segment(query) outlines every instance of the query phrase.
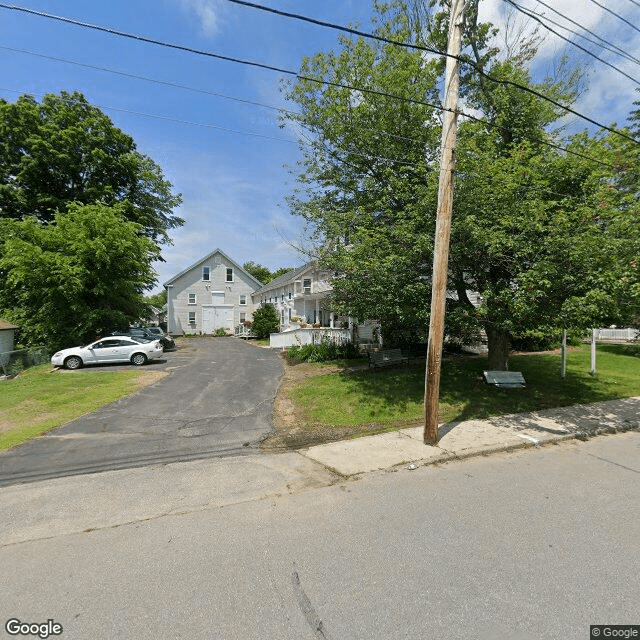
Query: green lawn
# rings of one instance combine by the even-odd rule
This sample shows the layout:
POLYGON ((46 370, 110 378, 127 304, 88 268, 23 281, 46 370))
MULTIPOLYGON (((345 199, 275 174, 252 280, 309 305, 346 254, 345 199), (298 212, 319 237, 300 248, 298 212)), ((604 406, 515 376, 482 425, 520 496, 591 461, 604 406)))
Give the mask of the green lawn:
MULTIPOLYGON (((567 377, 560 379, 560 355, 534 354, 510 357, 510 370, 522 372, 527 382, 527 388, 506 390, 489 387, 483 382, 482 373, 486 368, 486 358, 451 358, 443 363, 440 393, 440 420, 448 422, 542 409, 640 395, 640 348, 624 345, 600 345, 597 354, 598 375, 590 376, 590 353, 588 345, 571 350, 568 356, 567 377)), ((328 374, 304 380, 291 391, 291 397, 299 408, 306 426, 362 427, 358 435, 393 429, 421 421, 423 413, 424 381, 424 367, 387 369, 374 372, 367 370, 348 373, 328 374)))
POLYGON ((140 388, 158 379, 158 373, 138 370, 109 372, 85 370, 72 372, 52 370, 51 365, 41 365, 23 371, 18 377, 0 382, 0 450, 4 450, 66 423, 80 416, 93 411, 104 405, 136 392, 140 388))

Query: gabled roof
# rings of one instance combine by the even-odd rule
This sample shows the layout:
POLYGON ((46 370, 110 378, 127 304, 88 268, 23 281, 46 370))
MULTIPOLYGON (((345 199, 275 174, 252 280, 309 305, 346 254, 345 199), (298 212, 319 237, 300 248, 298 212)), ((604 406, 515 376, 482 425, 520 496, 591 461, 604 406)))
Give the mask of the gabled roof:
POLYGON ((227 262, 232 264, 236 269, 244 274, 256 284, 256 288, 260 288, 263 284, 248 272, 221 250, 218 248, 212 252, 201 258, 190 266, 171 278, 163 284, 164 288, 170 285, 203 262, 205 262, 212 258, 216 254, 221 255, 227 262))
POLYGON ((0 320, 0 330, 8 330, 17 329, 20 328, 12 324, 1 319, 0 320))
POLYGON ((314 260, 305 264, 300 267, 291 270, 271 281, 254 292, 253 294, 265 292, 294 281, 306 270, 316 265, 317 261, 314 260))

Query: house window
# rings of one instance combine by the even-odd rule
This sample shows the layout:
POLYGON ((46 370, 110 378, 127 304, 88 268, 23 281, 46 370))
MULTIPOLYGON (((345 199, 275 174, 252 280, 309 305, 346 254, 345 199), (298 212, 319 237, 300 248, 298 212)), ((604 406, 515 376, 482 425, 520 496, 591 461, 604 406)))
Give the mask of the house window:
POLYGON ((205 281, 210 281, 210 273, 211 269, 210 266, 204 266, 202 269, 202 280, 205 281))
POLYGON ((288 293, 288 299, 291 300, 292 298, 292 293, 290 290, 288 293))
POLYGON ((196 293, 188 293, 188 304, 191 305, 195 305, 196 303, 196 293))
POLYGON ((309 294, 311 293, 311 279, 304 279, 303 282, 303 289, 304 293, 309 294))
POLYGON ((244 323, 246 319, 246 314, 244 313, 240 313, 240 323, 244 323))
POLYGON ((246 305, 246 295, 240 295, 239 300, 239 304, 242 305, 246 305))
POLYGON ((196 322, 196 313, 195 311, 193 312, 189 312, 188 315, 188 320, 189 324, 195 324, 196 322))
POLYGON ((234 281, 233 274, 233 268, 227 268, 226 271, 226 282, 232 282, 234 281))

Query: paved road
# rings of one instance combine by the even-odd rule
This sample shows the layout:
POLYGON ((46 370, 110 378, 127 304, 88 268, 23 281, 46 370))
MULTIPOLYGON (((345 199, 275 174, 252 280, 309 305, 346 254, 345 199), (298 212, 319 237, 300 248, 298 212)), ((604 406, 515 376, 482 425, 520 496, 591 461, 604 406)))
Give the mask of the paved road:
MULTIPOLYGON (((146 365, 148 369, 168 369, 171 375, 134 395, 107 406, 38 438, 0 454, 0 485, 37 480, 49 477, 139 466, 146 464, 201 458, 247 451, 270 430, 272 403, 282 371, 282 365, 276 353, 249 345, 237 339, 200 338, 187 341, 177 351, 165 353, 164 360, 146 365)), ((95 368, 88 368, 68 375, 97 375, 95 368)))
MULTIPOLYGON (((631 432, 541 448, 389 473, 373 473, 356 480, 337 480, 330 486, 292 491, 294 453, 285 454, 290 470, 276 465, 284 456, 242 456, 65 478, 0 489, 0 564, 7 579, 0 583, 1 625, 12 616, 31 623, 52 619, 64 627, 63 640, 103 639, 284 640, 588 640, 590 624, 640 624, 638 565, 640 554, 640 433, 631 432), (40 517, 40 508, 49 513, 49 529, 40 517), (279 473, 289 486, 280 486, 279 473)), ((306 469, 313 463, 299 456, 306 469)))

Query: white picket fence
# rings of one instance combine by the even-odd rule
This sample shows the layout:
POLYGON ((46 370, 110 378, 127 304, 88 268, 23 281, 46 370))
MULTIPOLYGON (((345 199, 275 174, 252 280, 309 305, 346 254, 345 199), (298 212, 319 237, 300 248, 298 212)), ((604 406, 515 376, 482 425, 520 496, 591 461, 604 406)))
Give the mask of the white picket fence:
POLYGON ((300 328, 292 331, 270 334, 270 348, 284 348, 309 344, 320 344, 325 339, 331 342, 349 342, 351 338, 349 329, 327 328, 300 328))
POLYGON ((640 330, 631 328, 621 329, 602 328, 604 329, 595 329, 595 340, 626 341, 632 341, 640 339, 640 330))

